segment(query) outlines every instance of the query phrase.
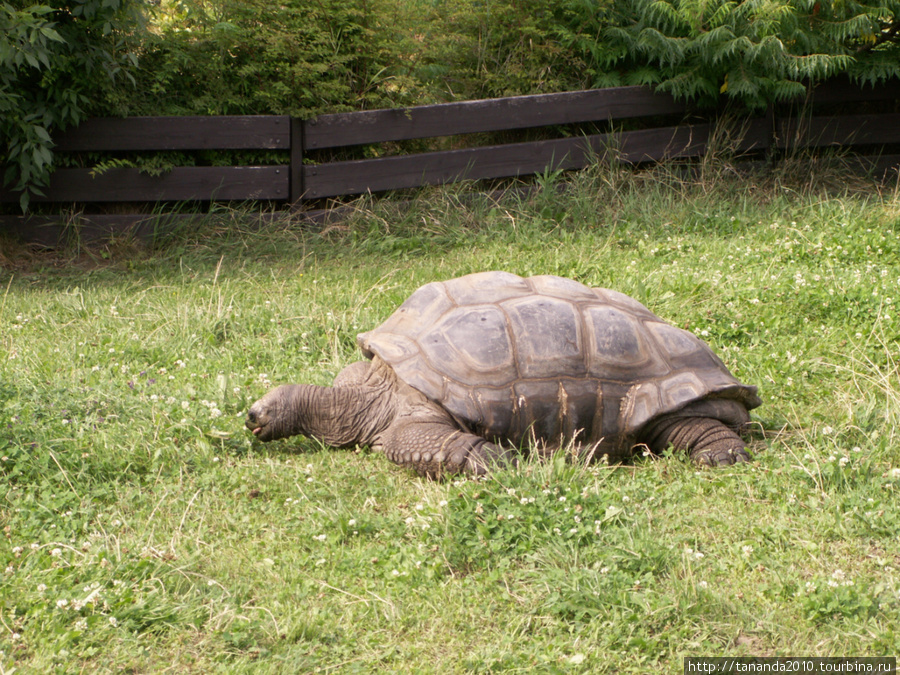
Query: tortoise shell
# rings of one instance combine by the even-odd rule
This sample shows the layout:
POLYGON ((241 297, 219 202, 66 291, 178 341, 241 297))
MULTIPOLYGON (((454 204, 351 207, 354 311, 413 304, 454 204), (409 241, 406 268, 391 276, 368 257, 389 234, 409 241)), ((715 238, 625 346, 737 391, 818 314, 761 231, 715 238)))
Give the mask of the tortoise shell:
POLYGON ((359 346, 369 359, 376 355, 392 367, 399 378, 447 410, 463 428, 489 439, 519 444, 541 440, 553 446, 571 441, 581 444, 597 443, 611 455, 627 454, 645 424, 656 416, 676 411, 707 396, 735 400, 748 410, 761 404, 754 387, 741 384, 707 345, 691 333, 668 324, 632 298, 612 290, 591 288, 569 279, 552 276, 521 277, 505 272, 484 272, 420 287, 382 325, 358 337, 359 346))

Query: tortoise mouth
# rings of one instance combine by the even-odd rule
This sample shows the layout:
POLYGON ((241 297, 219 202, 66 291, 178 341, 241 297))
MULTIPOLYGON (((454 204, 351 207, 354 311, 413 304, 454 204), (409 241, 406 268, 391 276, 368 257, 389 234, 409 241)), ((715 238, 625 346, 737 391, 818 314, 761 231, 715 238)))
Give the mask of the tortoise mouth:
POLYGON ((258 421, 252 416, 248 415, 248 417, 245 423, 245 427, 249 430, 256 436, 260 434, 262 430, 262 426, 258 424, 258 421))

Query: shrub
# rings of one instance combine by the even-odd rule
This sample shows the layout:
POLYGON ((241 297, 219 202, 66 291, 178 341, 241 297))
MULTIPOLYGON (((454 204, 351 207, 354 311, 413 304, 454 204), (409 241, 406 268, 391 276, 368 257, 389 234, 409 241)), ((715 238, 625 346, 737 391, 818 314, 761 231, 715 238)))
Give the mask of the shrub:
POLYGON ((649 3, 630 0, 570 0, 567 4, 572 13, 567 45, 590 65, 595 87, 623 84, 653 84, 679 98, 711 103, 722 94, 753 109, 804 93, 806 83, 844 73, 859 83, 873 83, 900 76, 900 2, 893 0, 830 3, 813 0, 750 0, 742 3, 725 0, 657 0, 649 3))
POLYGON ((137 0, 54 0, 42 5, 0 2, 0 143, 6 157, 3 183, 21 192, 20 205, 26 209, 32 194, 40 194, 40 186, 46 185, 53 161, 51 131, 75 125, 88 114, 97 110, 91 108, 92 101, 103 100, 102 92, 115 85, 135 62, 131 47, 135 29, 139 25, 141 2, 137 0))
POLYGON ((402 105, 413 100, 407 71, 411 68, 404 29, 408 21, 392 3, 380 0, 286 0, 277 4, 258 0, 183 0, 165 5, 155 16, 156 31, 149 35, 142 50, 136 97, 127 93, 113 103, 120 114, 286 114, 305 117, 320 113, 402 105))

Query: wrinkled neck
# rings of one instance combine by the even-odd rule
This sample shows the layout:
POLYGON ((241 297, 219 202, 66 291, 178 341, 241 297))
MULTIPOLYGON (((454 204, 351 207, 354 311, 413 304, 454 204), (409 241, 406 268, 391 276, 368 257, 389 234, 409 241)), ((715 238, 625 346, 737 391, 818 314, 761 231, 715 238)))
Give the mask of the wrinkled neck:
POLYGON ((312 385, 290 385, 285 393, 284 402, 287 414, 278 416, 286 426, 284 436, 301 434, 317 439, 328 445, 335 446, 368 445, 389 425, 394 415, 394 407, 391 396, 386 392, 377 388, 365 386, 327 387, 312 385))

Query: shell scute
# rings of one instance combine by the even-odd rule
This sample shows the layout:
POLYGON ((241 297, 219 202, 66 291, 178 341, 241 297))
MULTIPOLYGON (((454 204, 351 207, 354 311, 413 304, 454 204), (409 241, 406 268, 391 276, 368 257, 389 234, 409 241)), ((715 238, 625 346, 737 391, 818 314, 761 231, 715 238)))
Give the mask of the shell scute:
POLYGON ((590 341, 589 369, 592 376, 603 379, 608 377, 612 373, 634 373, 636 369, 649 368, 644 372, 648 377, 660 374, 660 364, 652 362, 653 354, 645 338, 642 324, 632 315, 616 307, 609 305, 596 304, 584 307, 583 313, 588 324, 588 333, 590 341))
POLYGON ((555 377, 583 377, 586 373, 580 316, 576 306, 564 300, 543 296, 529 296, 503 303, 502 307, 509 318, 511 333, 515 338, 516 356, 520 378, 528 379, 555 377))
POLYGON ((484 303, 489 297, 491 302, 500 302, 509 298, 525 296, 533 293, 526 279, 504 272, 484 272, 472 274, 442 282, 447 294, 457 305, 464 306, 484 303))
POLYGON ((454 308, 420 338, 419 344, 424 354, 433 368, 450 378, 468 386, 476 386, 490 382, 497 384, 508 383, 518 376, 506 316, 498 307, 490 305, 454 308))

